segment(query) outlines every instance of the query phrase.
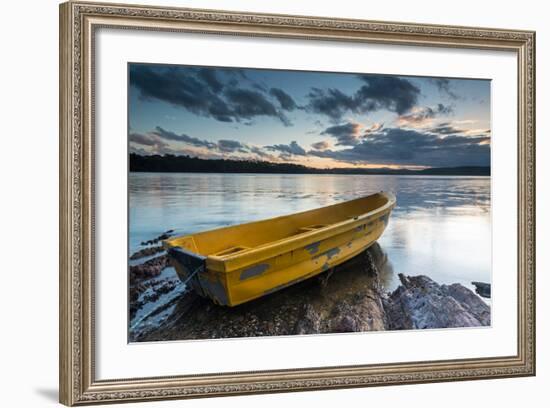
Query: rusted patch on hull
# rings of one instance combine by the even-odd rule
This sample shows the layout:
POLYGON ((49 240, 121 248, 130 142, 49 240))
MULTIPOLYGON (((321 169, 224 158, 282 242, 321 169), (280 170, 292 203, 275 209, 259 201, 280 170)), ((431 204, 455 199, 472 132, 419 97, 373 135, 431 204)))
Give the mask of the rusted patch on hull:
POLYGON ((261 264, 258 264, 246 269, 240 273, 240 278, 241 281, 260 275, 269 269, 270 265, 265 263, 261 264))

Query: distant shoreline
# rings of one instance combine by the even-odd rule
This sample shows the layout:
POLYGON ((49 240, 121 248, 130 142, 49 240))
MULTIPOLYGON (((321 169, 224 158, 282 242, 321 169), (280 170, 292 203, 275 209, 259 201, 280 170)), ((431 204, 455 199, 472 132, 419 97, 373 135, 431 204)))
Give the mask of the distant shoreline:
POLYGON ((197 157, 166 155, 162 156, 158 155, 145 156, 132 153, 129 158, 129 172, 189 173, 223 173, 246 174, 337 174, 344 175, 425 175, 430 176, 434 175, 453 176, 490 176, 490 166, 470 166, 430 168, 419 170, 382 168, 378 169, 354 168, 339 168, 319 169, 291 163, 275 163, 263 161, 247 161, 219 159, 201 159, 197 157))

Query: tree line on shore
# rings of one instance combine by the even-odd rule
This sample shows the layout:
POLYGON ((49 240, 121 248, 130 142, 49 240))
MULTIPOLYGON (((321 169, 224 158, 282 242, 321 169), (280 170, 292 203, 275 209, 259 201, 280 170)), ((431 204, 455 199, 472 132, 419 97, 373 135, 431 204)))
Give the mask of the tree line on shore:
POLYGON ((265 173, 288 174, 374 174, 417 175, 465 175, 490 176, 490 167, 473 166, 429 168, 418 170, 383 168, 376 169, 355 167, 347 168, 332 168, 320 169, 292 163, 279 163, 264 161, 258 161, 223 159, 202 159, 197 157, 169 155, 142 155, 131 153, 129 160, 129 171, 134 172, 188 172, 211 173, 265 173))

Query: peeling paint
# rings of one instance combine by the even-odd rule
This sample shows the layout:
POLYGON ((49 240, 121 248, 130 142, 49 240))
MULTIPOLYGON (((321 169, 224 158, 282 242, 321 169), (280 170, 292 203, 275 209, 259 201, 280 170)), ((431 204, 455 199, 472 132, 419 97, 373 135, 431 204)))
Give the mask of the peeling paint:
POLYGON ((266 263, 262 263, 264 264, 258 264, 246 269, 240 273, 240 279, 241 281, 260 275, 270 268, 270 265, 266 263))
POLYGON ((329 260, 333 257, 339 254, 341 250, 340 249, 340 248, 335 247, 337 248, 333 248, 325 252, 324 254, 327 255, 327 256, 329 260))
POLYGON ((318 252, 319 251, 320 243, 322 242, 318 241, 317 241, 306 246, 305 249, 312 255, 318 252))
POLYGON ((327 256, 329 260, 340 253, 341 252, 340 248, 336 247, 317 255, 312 259, 317 259, 323 257, 323 256, 327 256))

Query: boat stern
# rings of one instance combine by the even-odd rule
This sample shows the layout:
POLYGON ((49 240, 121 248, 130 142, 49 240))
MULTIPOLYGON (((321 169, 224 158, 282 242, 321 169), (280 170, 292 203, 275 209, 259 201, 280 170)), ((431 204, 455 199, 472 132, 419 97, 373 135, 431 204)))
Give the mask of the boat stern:
POLYGON ((182 238, 164 241, 164 245, 166 249, 171 264, 175 269, 181 281, 193 289, 198 295, 212 299, 216 304, 225 306, 230 304, 227 288, 225 276, 221 274, 209 270, 206 265, 207 257, 197 254, 182 246, 182 238))

